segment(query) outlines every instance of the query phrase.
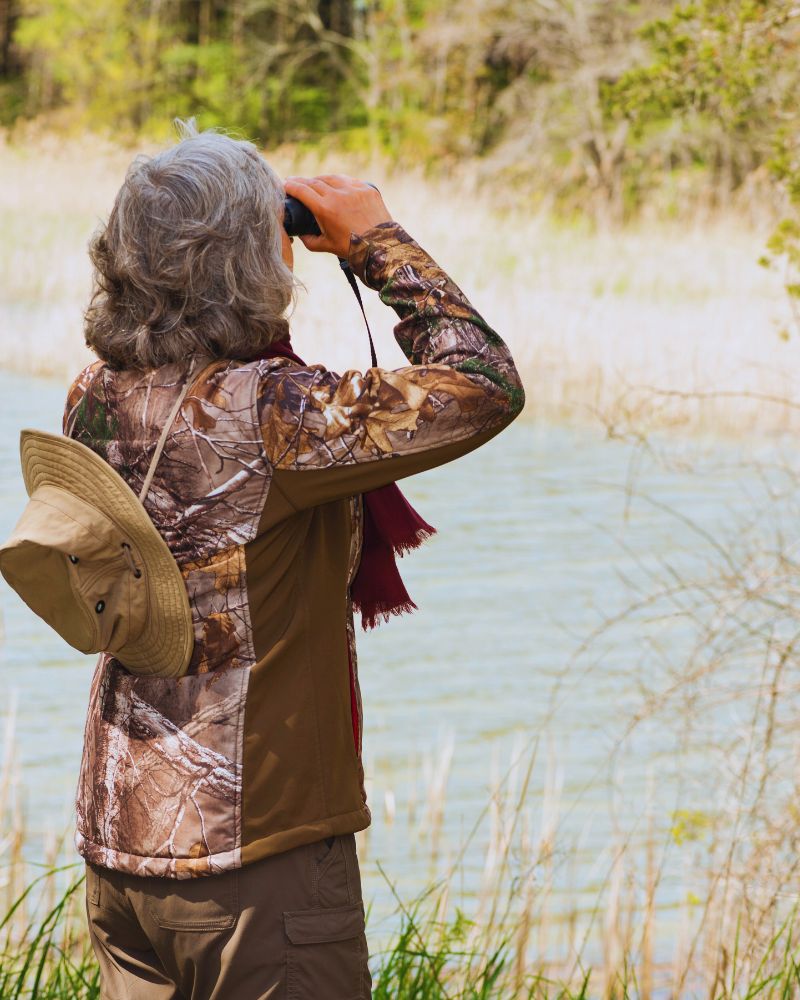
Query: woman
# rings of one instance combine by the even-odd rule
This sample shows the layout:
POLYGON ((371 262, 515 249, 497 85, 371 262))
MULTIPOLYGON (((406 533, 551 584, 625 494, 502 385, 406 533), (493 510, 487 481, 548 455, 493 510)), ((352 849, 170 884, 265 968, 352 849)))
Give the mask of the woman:
POLYGON ((64 416, 64 432, 99 452, 138 494, 168 413, 189 381, 146 498, 145 507, 178 562, 189 593, 195 646, 187 675, 179 679, 132 675, 110 654, 101 655, 92 684, 77 805, 77 846, 87 863, 87 911, 106 998, 249 1000, 270 997, 347 1000, 371 996, 362 898, 354 833, 370 824, 361 759, 362 719, 353 620, 354 583, 374 616, 403 609, 392 592, 391 535, 407 511, 378 524, 381 499, 398 479, 451 460, 483 444, 511 422, 523 406, 523 389, 507 347, 447 276, 391 216, 377 190, 343 175, 281 181, 251 144, 187 126, 175 147, 132 163, 107 222, 90 246, 97 286, 86 316, 86 341, 99 358, 72 383, 64 416), (282 225, 286 193, 307 204, 323 235, 301 238, 308 250, 337 254, 400 315, 394 333, 410 364, 398 370, 335 373, 300 361, 289 346, 286 313, 294 294, 292 246, 282 225))

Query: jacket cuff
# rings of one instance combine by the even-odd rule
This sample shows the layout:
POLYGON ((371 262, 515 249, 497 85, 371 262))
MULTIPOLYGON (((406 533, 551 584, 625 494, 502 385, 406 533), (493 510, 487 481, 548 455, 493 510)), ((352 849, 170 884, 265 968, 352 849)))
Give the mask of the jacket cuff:
POLYGON ((392 220, 374 226, 360 234, 351 233, 350 244, 347 259, 354 273, 370 288, 380 290, 386 283, 395 269, 408 261, 408 247, 418 248, 416 242, 403 228, 400 224, 392 220))

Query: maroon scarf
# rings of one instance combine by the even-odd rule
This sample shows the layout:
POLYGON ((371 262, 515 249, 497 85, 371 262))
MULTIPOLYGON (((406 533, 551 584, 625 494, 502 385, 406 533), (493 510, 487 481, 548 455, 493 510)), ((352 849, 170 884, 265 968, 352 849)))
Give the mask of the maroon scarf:
MULTIPOLYGON (((437 530, 425 522, 408 502, 395 482, 364 494, 364 535, 360 563, 351 588, 353 608, 361 613, 364 630, 374 628, 381 619, 388 621, 391 615, 398 615, 418 608, 407 592, 398 570, 395 557, 416 548, 437 530)), ((303 360, 294 353, 288 336, 284 339, 274 342, 263 352, 259 354, 259 358, 285 357, 305 367, 303 360)))

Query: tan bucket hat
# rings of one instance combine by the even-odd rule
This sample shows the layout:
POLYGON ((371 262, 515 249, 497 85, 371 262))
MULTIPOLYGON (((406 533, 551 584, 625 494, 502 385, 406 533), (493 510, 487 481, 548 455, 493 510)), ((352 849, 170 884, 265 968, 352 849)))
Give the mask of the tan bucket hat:
POLYGON ((142 505, 169 430, 189 387, 189 377, 163 428, 139 498, 120 475, 94 451, 72 438, 31 429, 21 431, 20 448, 23 477, 30 500, 8 541, 0 547, 0 572, 25 603, 76 649, 84 653, 109 652, 134 674, 175 678, 185 674, 193 651, 194 638, 188 594, 179 566, 142 505))

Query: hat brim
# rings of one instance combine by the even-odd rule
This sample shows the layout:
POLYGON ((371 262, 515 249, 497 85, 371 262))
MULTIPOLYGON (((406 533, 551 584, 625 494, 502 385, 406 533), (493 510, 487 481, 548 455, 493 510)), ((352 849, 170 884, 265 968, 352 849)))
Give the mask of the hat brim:
POLYGON ((20 452, 23 477, 29 497, 39 488, 52 485, 66 489, 98 508, 118 525, 139 555, 150 611, 140 635, 131 637, 122 648, 112 652, 129 671, 140 675, 177 678, 185 674, 192 655, 194 640, 192 615, 185 583, 178 564, 136 495, 112 467, 86 445, 67 437, 33 429, 21 431, 20 452))

